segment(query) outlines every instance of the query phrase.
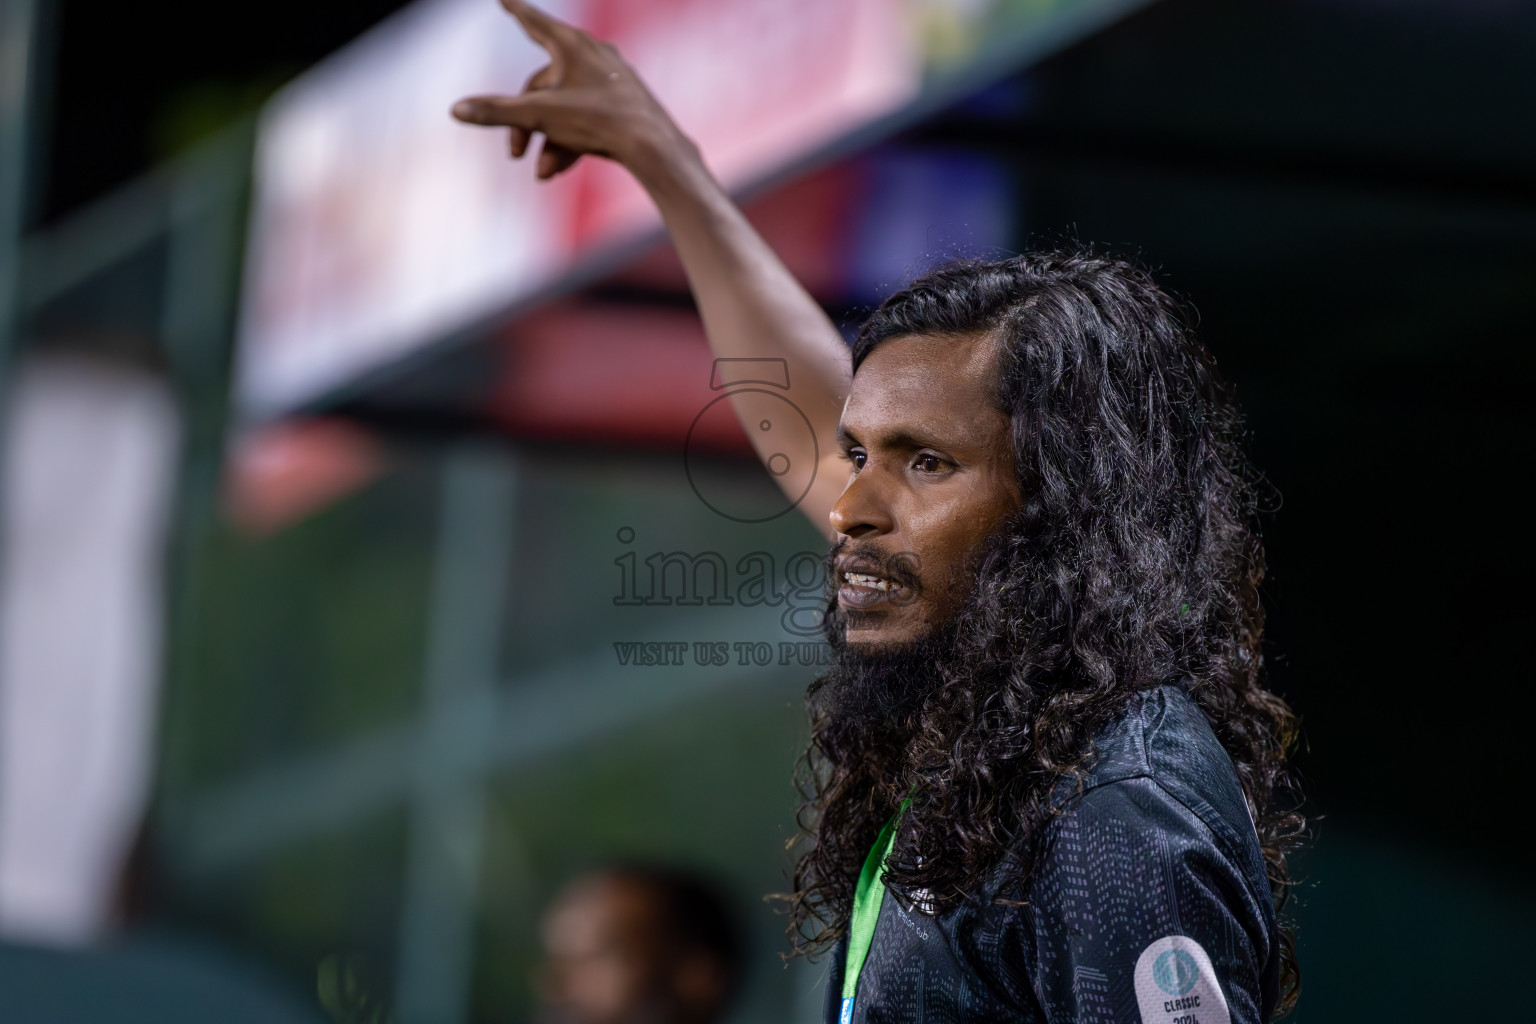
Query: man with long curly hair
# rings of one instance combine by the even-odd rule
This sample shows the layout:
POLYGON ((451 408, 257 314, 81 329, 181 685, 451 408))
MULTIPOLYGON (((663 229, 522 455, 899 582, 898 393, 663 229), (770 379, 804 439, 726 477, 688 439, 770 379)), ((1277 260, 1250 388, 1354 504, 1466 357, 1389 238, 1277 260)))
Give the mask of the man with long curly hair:
MULTIPOLYGON (((1138 266, 1078 249, 947 265, 885 300, 849 346, 712 178, 699 155, 615 49, 516 0, 502 1, 552 59, 519 97, 470 97, 453 110, 465 122, 510 127, 514 157, 542 133, 537 175, 548 179, 589 153, 622 162, 655 199, 680 254, 717 356, 788 360, 793 400, 807 415, 827 457, 799 506, 831 538, 827 632, 837 660, 807 694, 813 734, 804 765, 803 843, 788 901, 797 948, 832 952, 827 1021, 1261 1022, 1290 1007, 1300 984, 1290 934, 1278 916, 1288 887, 1286 852, 1303 823, 1288 801, 1287 753, 1296 728, 1289 708, 1263 686, 1259 477, 1244 457, 1244 427, 1233 398, 1181 309, 1138 266)), ((771 442, 750 430, 767 461, 771 442)))

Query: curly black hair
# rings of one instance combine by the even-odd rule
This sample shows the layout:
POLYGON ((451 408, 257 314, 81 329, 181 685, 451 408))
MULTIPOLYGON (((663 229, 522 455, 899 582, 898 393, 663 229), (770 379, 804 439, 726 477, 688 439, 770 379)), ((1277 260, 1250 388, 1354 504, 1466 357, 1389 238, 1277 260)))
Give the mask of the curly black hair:
MULTIPOLYGON (((1230 388, 1193 332, 1193 317, 1138 264, 1081 247, 990 261, 959 261, 932 271, 885 301, 864 324, 852 347, 855 370, 877 345, 901 335, 995 338, 1000 355, 996 402, 1010 417, 1015 466, 1024 499, 1021 507, 974 555, 975 586, 927 664, 932 680, 909 706, 890 705, 885 726, 837 712, 835 672, 813 682, 807 696, 812 738, 801 764, 801 848, 788 897, 791 937, 799 953, 825 951, 847 926, 856 879, 874 837, 904 797, 913 796, 888 865, 887 886, 936 907, 979 893, 986 874, 1008 860, 1027 872, 1029 843, 1060 808, 1051 799, 1063 779, 1083 773, 1091 739, 1141 692, 1177 680, 1194 696, 1235 765, 1263 847, 1277 912, 1283 910, 1290 884, 1286 858, 1305 826, 1286 761, 1298 724, 1287 704, 1265 687, 1260 594, 1266 561, 1257 519, 1272 493, 1246 456, 1248 429, 1230 388)), ((1281 919, 1282 1010, 1294 1005, 1300 981, 1291 928, 1281 919)), ((829 595, 827 639, 839 648, 844 620, 829 595)))

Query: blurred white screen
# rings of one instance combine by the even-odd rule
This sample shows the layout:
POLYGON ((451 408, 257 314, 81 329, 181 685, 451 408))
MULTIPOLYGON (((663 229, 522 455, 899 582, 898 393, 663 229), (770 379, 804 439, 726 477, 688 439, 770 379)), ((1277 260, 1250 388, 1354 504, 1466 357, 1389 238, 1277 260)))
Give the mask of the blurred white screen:
MULTIPOLYGON (((577 257, 656 226, 650 203, 619 166, 589 159, 554 183, 537 183, 531 165, 508 160, 506 132, 464 126, 449 118, 450 104, 467 94, 516 92, 546 58, 494 0, 421 0, 286 88, 263 113, 256 156, 256 194, 241 317, 238 393, 247 417, 273 416, 508 306, 559 276, 577 257)), ((544 7, 618 45, 729 185, 738 185, 807 153, 916 97, 923 74, 914 9, 906 0, 550 0, 544 7)))

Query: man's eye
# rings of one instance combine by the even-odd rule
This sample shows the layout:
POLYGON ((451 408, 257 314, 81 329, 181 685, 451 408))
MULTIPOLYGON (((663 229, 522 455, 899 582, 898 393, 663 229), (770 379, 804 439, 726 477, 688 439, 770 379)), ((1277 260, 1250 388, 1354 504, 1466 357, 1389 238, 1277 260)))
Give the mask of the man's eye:
POLYGON ((850 452, 848 456, 855 469, 862 469, 867 459, 867 453, 860 451, 850 452))
POLYGON ((936 473, 941 471, 944 467, 944 462, 936 456, 925 454, 917 457, 916 465, 923 473, 936 473))

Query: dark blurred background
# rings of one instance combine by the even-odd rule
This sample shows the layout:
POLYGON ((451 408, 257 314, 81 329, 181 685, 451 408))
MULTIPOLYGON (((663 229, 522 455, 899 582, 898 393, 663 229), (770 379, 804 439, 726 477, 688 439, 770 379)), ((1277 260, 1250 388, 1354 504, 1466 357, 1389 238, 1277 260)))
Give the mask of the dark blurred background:
MULTIPOLYGON (((701 492, 767 509, 773 488, 730 426, 695 447, 684 442, 708 391, 709 358, 675 259, 643 219, 568 245, 553 274, 310 387, 253 402, 240 376, 260 338, 252 265, 314 254, 276 249, 273 175, 251 179, 253 141, 360 61, 302 78, 254 121, 275 91, 403 5, 381 2, 222 7, 37 0, 26 151, 16 296, 9 310, 10 464, 78 467, 27 506, 31 476, 6 474, 6 713, 63 752, 125 748, 110 778, 144 777, 101 801, 95 900, 63 913, 5 861, 50 864, 48 839, 0 842, 0 969, 45 1020, 100 1009, 67 979, 97 977, 102 1001, 157 977, 171 1003, 238 997, 253 1019, 366 1019, 316 993, 325 964, 352 962, 403 1022, 528 1020, 538 911, 566 879, 618 856, 692 865, 729 885, 753 939, 754 972, 733 1020, 814 1019, 820 967, 780 967, 782 923, 760 897, 781 887, 796 798, 789 777, 805 731, 798 700, 815 668, 779 662, 783 608, 623 606, 623 573, 657 552, 769 553, 777 572, 821 542, 796 516, 739 524, 699 502, 701 492), (130 626, 150 639, 110 721, 71 729, 73 708, 26 702, 64 652, 92 643, 94 619, 25 610, 55 562, 26 555, 41 543, 79 556, 90 515, 67 531, 43 509, 106 509, 111 468, 164 481, 136 503, 122 602, 150 600, 163 612, 130 626), (141 411, 101 419, 102 440, 50 459, 49 395, 104 411, 58 367, 115 380, 141 411), (642 640, 770 644, 769 665, 624 666, 613 645, 642 640), (27 661, 14 638, 48 621, 65 638, 27 661)), ((1513 2, 1322 0, 977 3, 920 5, 921 81, 883 108, 732 173, 756 222, 846 328, 906 277, 941 259, 1080 238, 1138 255, 1199 310, 1200 333, 1237 385, 1252 424, 1254 456, 1282 497, 1267 520, 1270 678, 1304 720, 1300 766, 1314 827, 1294 895, 1304 986, 1296 1020, 1516 1019, 1536 906, 1523 839, 1531 671, 1521 653, 1533 608, 1526 516, 1536 437, 1530 412, 1536 267, 1536 6, 1513 2)), ((70 793, 47 754, 7 754, 1 815, 12 831, 50 818, 26 793, 70 793)), ((700 9, 680 0, 638 5, 660 26, 700 9)), ((591 4, 595 30, 627 31, 624 16, 591 4)))

